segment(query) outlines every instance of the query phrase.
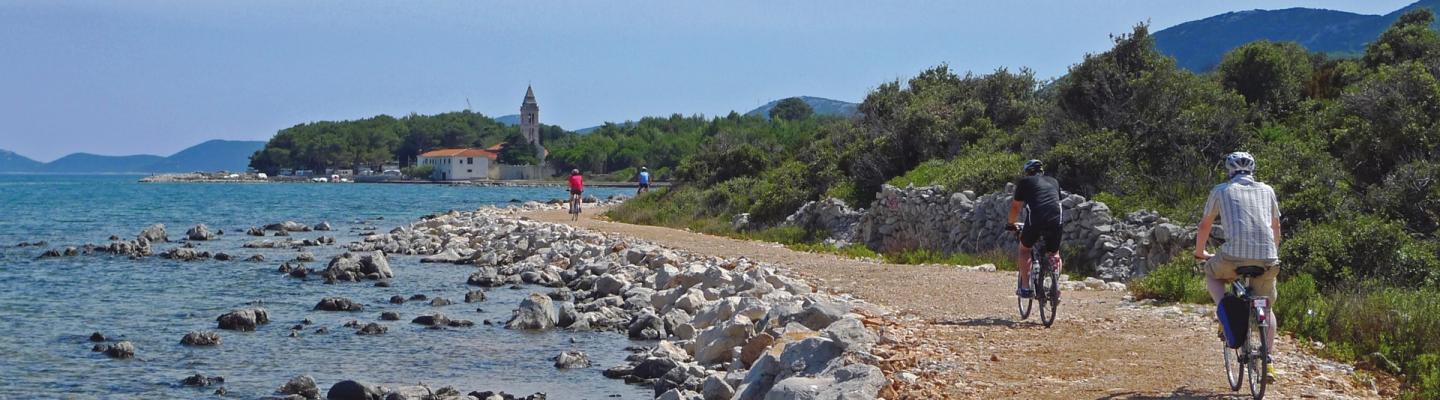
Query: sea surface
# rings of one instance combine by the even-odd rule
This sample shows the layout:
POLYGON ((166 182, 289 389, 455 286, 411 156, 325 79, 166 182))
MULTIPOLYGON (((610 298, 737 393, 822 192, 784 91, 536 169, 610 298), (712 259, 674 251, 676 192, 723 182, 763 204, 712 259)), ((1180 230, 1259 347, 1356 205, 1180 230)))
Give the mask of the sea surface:
MULTIPOLYGON (((276 271, 279 265, 299 253, 291 249, 243 249, 245 228, 290 220, 310 225, 328 221, 335 231, 295 233, 292 238, 336 237, 336 245, 305 249, 318 257, 308 267, 317 269, 366 231, 386 232, 426 214, 566 196, 562 188, 519 188, 391 184, 268 184, 138 183, 139 176, 0 175, 0 399, 61 398, 213 398, 216 388, 182 387, 179 381, 190 375, 222 376, 229 399, 269 396, 292 376, 313 375, 323 392, 339 380, 352 379, 372 384, 452 386, 463 392, 491 390, 523 395, 543 391, 553 399, 649 398, 650 390, 601 377, 601 371, 624 360, 624 347, 640 344, 615 333, 519 332, 500 327, 530 290, 492 289, 486 302, 463 303, 470 266, 419 264, 418 257, 392 255, 393 287, 381 288, 367 282, 326 285, 319 279, 299 280, 276 271), (153 223, 165 223, 171 242, 154 245, 156 254, 179 245, 189 227, 202 223, 225 233, 218 241, 196 242, 198 249, 247 257, 263 253, 267 262, 225 261, 179 262, 154 256, 138 260, 102 254, 38 259, 46 249, 106 243, 111 235, 133 240, 140 230, 153 223), (272 322, 253 332, 218 331, 215 318, 227 311, 259 305, 267 309, 272 322), (92 351, 91 332, 133 342, 138 351, 134 359, 114 360, 92 351), (476 322, 475 327, 432 330, 408 322, 412 317, 435 312, 476 322), (582 350, 594 360, 593 368, 557 371, 550 359, 565 350, 582 350), (366 310, 356 313, 312 311, 313 305, 326 296, 343 296, 364 304, 366 310), (178 344, 183 334, 196 330, 216 330, 223 338, 220 346, 191 348, 178 344), (450 299, 457 304, 436 308, 421 300, 393 306, 386 299, 417 294, 450 299), (362 337, 341 325, 352 320, 389 326, 386 334, 362 337), (401 321, 378 321, 382 311, 399 311, 401 321), (308 318, 314 321, 290 338, 291 328, 308 318), (17 247, 20 242, 48 241, 46 246, 17 247), (320 326, 330 329, 328 334, 315 333, 320 326)), ((631 189, 592 189, 595 195, 630 194, 631 189)))

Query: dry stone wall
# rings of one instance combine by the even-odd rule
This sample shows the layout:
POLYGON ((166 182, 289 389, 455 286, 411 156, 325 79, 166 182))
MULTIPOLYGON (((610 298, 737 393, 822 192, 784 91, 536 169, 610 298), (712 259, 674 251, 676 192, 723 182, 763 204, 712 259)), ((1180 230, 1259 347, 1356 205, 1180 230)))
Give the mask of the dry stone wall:
MULTIPOLYGON (((1004 191, 978 196, 972 191, 950 192, 939 186, 898 188, 886 184, 868 210, 853 210, 839 200, 831 199, 808 203, 786 220, 788 224, 829 231, 835 243, 858 243, 882 252, 924 249, 953 253, 957 252, 976 253, 997 250, 1009 251, 1017 247, 1017 238, 1004 230, 1014 188, 1009 184, 1004 191)), ((1073 266, 1077 262, 1093 265, 1099 277, 1108 281, 1122 281, 1144 275, 1183 250, 1194 241, 1195 227, 1180 226, 1152 212, 1140 211, 1121 217, 1112 216, 1108 205, 1067 193, 1062 200, 1064 224, 1063 245, 1073 250, 1066 262, 1073 266)))

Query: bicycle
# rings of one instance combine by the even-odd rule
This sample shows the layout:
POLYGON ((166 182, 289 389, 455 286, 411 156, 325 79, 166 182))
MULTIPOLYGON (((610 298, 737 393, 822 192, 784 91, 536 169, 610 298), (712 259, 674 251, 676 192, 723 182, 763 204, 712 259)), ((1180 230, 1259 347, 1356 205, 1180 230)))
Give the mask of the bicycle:
POLYGON ((1246 265, 1237 267, 1236 272, 1239 278, 1232 282, 1223 302, 1240 305, 1238 310, 1244 310, 1243 315, 1231 313, 1228 308, 1224 315, 1220 315, 1224 339, 1222 351, 1224 357, 1227 379, 1232 391, 1239 391, 1242 383, 1247 381, 1253 399, 1263 399, 1267 385, 1266 378, 1271 360, 1270 350, 1266 345, 1264 339, 1268 333, 1270 316, 1266 312, 1269 299, 1263 296, 1251 296, 1250 280, 1264 274, 1267 270, 1264 266, 1246 265), (1238 323, 1248 325, 1244 331, 1231 332, 1238 323))
POLYGON ((581 211, 581 204, 582 200, 580 194, 571 193, 570 198, 570 203, 569 214, 571 214, 571 221, 578 221, 578 218, 581 211))
MULTIPOLYGON (((1059 273, 1054 268, 1048 255, 1043 251, 1045 241, 1043 237, 1032 246, 1030 277, 1030 286, 1035 294, 1029 298, 1017 297, 1017 304, 1022 320, 1028 319, 1034 305, 1038 302, 1041 321, 1046 328, 1051 327, 1055 319, 1059 302, 1059 273)), ((1016 223, 1014 227, 1015 235, 1018 241, 1024 231, 1025 223, 1016 223)), ((1017 285, 1019 279, 1026 279, 1017 275, 1017 285)))

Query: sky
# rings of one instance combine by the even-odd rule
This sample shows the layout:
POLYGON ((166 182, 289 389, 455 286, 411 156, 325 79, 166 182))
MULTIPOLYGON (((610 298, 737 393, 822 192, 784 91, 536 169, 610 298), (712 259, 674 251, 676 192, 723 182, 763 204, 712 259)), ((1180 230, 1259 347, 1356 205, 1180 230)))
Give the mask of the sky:
POLYGON ((123 1, 0 0, 0 147, 45 162, 73 152, 167 155, 209 139, 267 140, 279 129, 310 121, 354 119, 378 115, 431 114, 468 108, 492 116, 517 113, 527 84, 534 85, 542 122, 571 129, 672 113, 715 115, 747 111, 774 99, 805 95, 857 102, 882 82, 906 78, 943 62, 960 71, 989 72, 1001 67, 1033 69, 1042 78, 1058 77, 1086 54, 1108 50, 1111 34, 1125 33, 1138 22, 1150 22, 1152 31, 1230 11, 1305 6, 1379 15, 1402 7, 1412 0, 1333 1, 1031 0, 1005 1, 445 1, 123 1))

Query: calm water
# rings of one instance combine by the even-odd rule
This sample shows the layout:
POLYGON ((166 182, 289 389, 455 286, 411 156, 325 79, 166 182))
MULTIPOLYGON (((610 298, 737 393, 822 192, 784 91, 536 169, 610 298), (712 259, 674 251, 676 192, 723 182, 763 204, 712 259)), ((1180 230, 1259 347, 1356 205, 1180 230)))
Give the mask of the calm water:
MULTIPOLYGON (((288 220, 309 224, 330 221, 336 231, 295 233, 294 239, 335 236, 338 245, 306 249, 318 257, 309 267, 318 268, 370 226, 383 232, 427 214, 520 200, 543 200, 565 196, 561 188, 493 188, 423 185, 345 184, 140 184, 135 176, 0 176, 0 362, 0 398, 209 398, 215 388, 181 388, 178 381, 195 373, 223 376, 231 398, 253 398, 268 395, 292 376, 310 373, 324 390, 338 380, 352 379, 381 384, 426 383, 435 389, 450 384, 465 393, 474 390, 500 390, 521 394, 546 391, 553 398, 647 398, 648 390, 601 377, 600 371, 621 361, 630 342, 621 335, 561 332, 527 333, 480 325, 485 319, 502 324, 528 290, 495 289, 484 303, 463 304, 469 267, 418 263, 417 257, 391 256, 395 286, 381 289, 366 283, 325 285, 319 280, 296 280, 275 271, 298 251, 241 249, 242 244, 255 238, 243 235, 244 228, 288 220), (240 255, 265 254, 267 262, 220 261, 180 262, 154 257, 136 261, 105 255, 36 260, 46 248, 106 242, 111 234, 130 239, 151 223, 165 223, 172 241, 182 239, 185 230, 199 222, 227 233, 217 241, 199 243, 199 249, 240 255), (190 330, 216 330, 215 318, 229 310, 262 303, 273 321, 254 332, 219 331, 224 344, 209 349, 180 346, 179 339, 190 330), (94 331, 135 343, 138 352, 133 360, 112 360, 92 351, 86 337, 94 331), (415 316, 435 312, 476 322, 476 327, 433 331, 407 322, 415 316), (341 325, 350 320, 376 322, 381 311, 399 311, 402 321, 379 321, 390 329, 379 336, 359 336, 341 325), (585 351, 595 362, 595 368, 557 371, 548 359, 570 348, 585 351), (343 296, 365 304, 365 312, 345 313, 310 311, 325 296, 343 296), (417 294, 450 299, 458 304, 433 308, 426 302, 388 305, 389 296, 417 294), (290 327, 309 317, 315 322, 297 338, 288 337, 290 327), (49 241, 47 247, 16 247, 17 242, 49 241), (320 326, 330 328, 330 334, 313 333, 320 326)), ((629 193, 629 189, 597 189, 595 195, 629 193)), ((157 244, 156 253, 180 244, 157 244)))

